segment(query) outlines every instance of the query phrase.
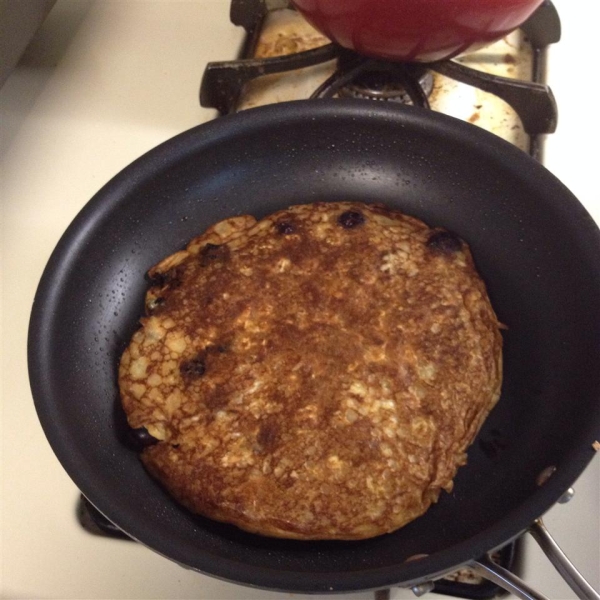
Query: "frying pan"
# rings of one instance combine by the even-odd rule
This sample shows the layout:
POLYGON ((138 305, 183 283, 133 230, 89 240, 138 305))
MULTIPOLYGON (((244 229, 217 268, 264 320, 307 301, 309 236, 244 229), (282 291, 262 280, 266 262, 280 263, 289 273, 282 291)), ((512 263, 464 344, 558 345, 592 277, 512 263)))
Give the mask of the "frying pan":
POLYGON ((411 585, 430 580, 478 558, 525 532, 568 489, 594 455, 593 442, 600 438, 600 232, 587 212, 560 182, 526 154, 477 127, 421 109, 350 100, 314 100, 279 104, 225 117, 180 134, 135 161, 100 190, 73 221, 50 258, 35 297, 29 331, 29 373, 36 409, 49 441, 62 464, 84 495, 111 521, 135 539, 180 564, 231 581, 264 588, 301 592, 338 592, 411 585), (453 230, 469 243, 500 320, 509 327, 504 336, 505 375, 502 396, 470 450, 467 465, 459 470, 453 494, 445 494, 424 516, 392 534, 357 542, 301 542, 265 538, 193 515, 173 501, 144 470, 136 453, 124 443, 128 431, 117 393, 117 363, 143 311, 146 270, 213 223, 234 214, 248 213, 260 217, 293 203, 344 200, 385 203, 430 224, 453 230))

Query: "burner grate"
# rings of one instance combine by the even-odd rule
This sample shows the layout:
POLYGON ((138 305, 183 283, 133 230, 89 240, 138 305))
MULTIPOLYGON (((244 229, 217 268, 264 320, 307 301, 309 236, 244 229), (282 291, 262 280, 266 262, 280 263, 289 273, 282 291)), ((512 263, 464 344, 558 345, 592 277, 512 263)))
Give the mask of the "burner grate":
POLYGON ((420 64, 400 63, 394 63, 361 57, 355 54, 344 51, 338 57, 338 69, 312 94, 311 98, 328 98, 333 97, 337 94, 341 97, 352 97, 408 103, 425 108, 429 108, 428 96, 433 88, 433 79, 427 68, 420 64))

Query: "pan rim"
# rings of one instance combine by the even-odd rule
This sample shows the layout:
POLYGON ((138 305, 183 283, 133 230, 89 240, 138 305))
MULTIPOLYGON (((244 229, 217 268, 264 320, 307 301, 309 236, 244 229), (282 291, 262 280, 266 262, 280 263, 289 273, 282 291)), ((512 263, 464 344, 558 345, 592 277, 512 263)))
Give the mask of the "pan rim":
MULTIPOLYGON (((175 136, 143 155, 111 179, 82 209, 60 239, 46 266, 35 296, 28 334, 28 359, 30 383, 37 413, 50 445, 64 468, 83 494, 108 518, 140 542, 176 562, 189 566, 189 555, 176 540, 171 540, 168 555, 161 549, 166 545, 160 531, 144 528, 94 481, 93 474, 82 470, 81 458, 53 417, 53 403, 46 400, 45 391, 51 379, 47 360, 50 340, 40 344, 40 336, 49 330, 61 280, 68 275, 69 266, 89 233, 127 197, 127 191, 146 175, 165 168, 187 154, 217 143, 221 136, 232 136, 307 118, 331 118, 380 119, 409 127, 423 127, 423 109, 408 107, 397 107, 356 100, 306 100, 257 108, 200 125, 175 136)), ((470 539, 416 562, 365 570, 305 574, 301 572, 259 567, 206 553, 191 568, 219 578, 260 588, 302 592, 345 592, 379 588, 397 584, 410 585, 449 571, 520 535, 534 520, 548 510, 583 471, 595 454, 591 446, 592 436, 588 445, 579 444, 563 459, 568 468, 561 469, 516 511, 470 539)), ((591 220, 589 214, 563 184, 541 165, 507 142, 474 126, 444 115, 427 112, 426 126, 434 135, 457 136, 483 149, 495 152, 500 161, 529 161, 529 168, 536 169, 541 184, 551 191, 548 201, 570 202, 574 218, 591 220)), ((590 228, 586 243, 590 254, 600 248, 598 227, 590 228)), ((591 419, 589 436, 598 435, 598 425, 591 419)))

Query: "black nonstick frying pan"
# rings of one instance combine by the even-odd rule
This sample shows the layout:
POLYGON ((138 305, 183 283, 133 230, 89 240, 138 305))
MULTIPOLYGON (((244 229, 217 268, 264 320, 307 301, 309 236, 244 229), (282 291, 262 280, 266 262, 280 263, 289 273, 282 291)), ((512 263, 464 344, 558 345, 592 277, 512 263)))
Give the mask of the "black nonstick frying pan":
POLYGON ((32 390, 40 420, 57 457, 85 496, 119 528, 164 556, 199 571, 244 584, 297 592, 335 592, 411 585, 428 580, 481 557, 529 528, 571 485, 594 455, 593 443, 600 438, 600 233, 588 213, 561 183, 525 153, 474 126, 424 110, 351 100, 319 100, 281 104, 225 117, 180 134, 137 160, 108 183, 84 208, 61 239, 46 268, 35 299, 29 333, 29 367, 32 390), (117 397, 117 363, 142 313, 146 270, 218 220, 245 212, 259 217, 294 203, 341 200, 383 202, 430 223, 456 232, 469 243, 501 322, 505 323, 505 375, 502 396, 470 450, 468 465, 459 470, 453 494, 445 494, 424 516, 392 534, 357 542, 297 542, 262 537, 192 515, 173 501, 144 470, 135 452, 124 443, 128 428, 117 397))

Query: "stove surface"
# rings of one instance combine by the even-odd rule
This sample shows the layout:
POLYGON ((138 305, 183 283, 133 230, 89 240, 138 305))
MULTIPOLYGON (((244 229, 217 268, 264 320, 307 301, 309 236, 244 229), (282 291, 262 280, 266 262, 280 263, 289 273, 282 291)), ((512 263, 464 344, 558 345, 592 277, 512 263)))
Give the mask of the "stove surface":
MULTIPOLYGON (((194 0, 174 2, 163 0, 60 0, 0 92, 0 195, 2 202, 2 386, 2 495, 1 590, 3 598, 126 599, 283 599, 299 596, 251 589, 220 581, 186 570, 138 544, 95 536, 81 528, 75 516, 79 493, 52 453, 35 414, 27 377, 26 339, 30 307, 41 273, 61 234, 84 204, 106 181, 144 152, 180 132, 215 117, 217 112, 197 106, 198 85, 206 63, 238 55, 244 32, 229 23, 229 0, 194 0)), ((586 99, 597 98, 600 89, 594 76, 583 82, 578 68, 596 34, 596 23, 576 2, 553 0, 562 18, 563 40, 549 49, 548 78, 559 107, 559 129, 546 140, 544 163, 580 200, 600 224, 600 199, 596 178, 596 152, 585 151, 584 143, 600 136, 600 123, 587 112, 595 104, 581 100, 581 83, 586 83, 586 99)), ((600 588, 600 457, 596 458, 575 486, 575 498, 567 505, 556 505, 544 519, 557 540, 594 587, 600 588)), ((526 581, 555 600, 575 597, 533 543, 526 538, 523 570, 526 581)), ((392 599, 413 598, 411 591, 395 589, 391 594, 392 599)), ((370 600, 374 594, 365 592, 341 597, 370 600)))

